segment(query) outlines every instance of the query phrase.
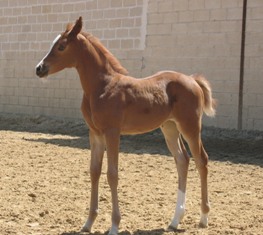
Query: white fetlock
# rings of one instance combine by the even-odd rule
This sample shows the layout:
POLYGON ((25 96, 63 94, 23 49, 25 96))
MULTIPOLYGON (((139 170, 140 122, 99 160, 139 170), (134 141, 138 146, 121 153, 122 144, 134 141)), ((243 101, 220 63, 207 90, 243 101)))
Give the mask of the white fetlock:
POLYGON ((177 202, 175 214, 173 219, 171 223, 168 228, 169 231, 173 231, 177 229, 179 224, 182 220, 184 216, 185 212, 185 193, 184 193, 180 190, 178 190, 177 202))
POLYGON ((172 231, 177 229, 179 224, 182 220, 184 216, 185 212, 185 208, 183 207, 179 207, 181 208, 177 208, 176 211, 175 215, 171 223, 168 228, 168 230, 172 230, 172 231))
POLYGON ((176 231, 179 223, 176 225, 170 224, 166 230, 168 232, 172 232, 176 231))
POLYGON ((85 224, 83 226, 81 230, 81 232, 91 232, 92 223, 91 223, 87 220, 85 224))
POLYGON ((112 226, 108 234, 109 235, 117 235, 118 233, 118 226, 112 225, 112 226))
POLYGON ((201 215, 200 224, 199 222, 199 227, 204 228, 206 228, 208 225, 208 213, 206 214, 202 213, 201 215))

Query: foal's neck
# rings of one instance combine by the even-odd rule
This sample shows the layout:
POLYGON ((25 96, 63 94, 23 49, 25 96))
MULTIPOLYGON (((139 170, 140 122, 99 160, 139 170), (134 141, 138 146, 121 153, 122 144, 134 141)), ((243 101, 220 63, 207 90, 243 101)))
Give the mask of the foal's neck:
POLYGON ((106 57, 99 49, 95 47, 89 42, 87 42, 87 39, 82 38, 81 43, 80 49, 78 53, 78 60, 76 68, 78 72, 85 95, 91 95, 89 94, 101 92, 104 88, 110 81, 113 77, 119 74, 118 72, 114 71, 106 57))
POLYGON ((82 65, 77 66, 76 68, 79 75, 80 80, 82 87, 83 90, 86 96, 99 92, 101 92, 104 88, 110 81, 113 76, 112 74, 108 74, 106 70, 101 66, 99 64, 93 63, 95 62, 94 60, 86 61, 83 60, 81 64, 82 65))

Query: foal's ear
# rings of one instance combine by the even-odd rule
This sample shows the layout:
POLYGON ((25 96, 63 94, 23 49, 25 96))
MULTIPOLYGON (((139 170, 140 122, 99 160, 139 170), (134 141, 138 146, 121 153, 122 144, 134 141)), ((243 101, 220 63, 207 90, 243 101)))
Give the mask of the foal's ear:
POLYGON ((76 19, 76 22, 72 29, 70 31, 68 35, 69 38, 73 38, 77 36, 80 32, 82 28, 83 23, 82 22, 82 18, 81 15, 77 21, 76 19))

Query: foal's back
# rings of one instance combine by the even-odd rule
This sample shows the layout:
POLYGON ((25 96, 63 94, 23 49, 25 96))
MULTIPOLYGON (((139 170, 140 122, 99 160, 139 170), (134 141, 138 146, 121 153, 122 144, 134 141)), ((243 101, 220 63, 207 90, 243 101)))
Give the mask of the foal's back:
POLYGON ((176 121, 174 110, 177 107, 197 105, 200 103, 200 88, 193 78, 173 71, 164 71, 143 79, 136 79, 131 77, 125 76, 116 77, 108 86, 105 90, 105 97, 110 97, 118 104, 113 113, 121 113, 120 117, 121 119, 121 132, 124 134, 135 134, 147 132, 157 128, 168 120, 173 119, 176 121))

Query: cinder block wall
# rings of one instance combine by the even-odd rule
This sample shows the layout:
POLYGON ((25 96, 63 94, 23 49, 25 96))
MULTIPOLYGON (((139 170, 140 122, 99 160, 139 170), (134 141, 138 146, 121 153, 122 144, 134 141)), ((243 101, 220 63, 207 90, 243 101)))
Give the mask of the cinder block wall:
MULTIPOLYGON (((35 66, 43 57, 49 49, 51 43, 56 36, 63 31, 68 22, 74 22, 79 16, 83 16, 85 29, 101 39, 104 44, 109 48, 129 71, 134 77, 144 77, 161 70, 176 70, 187 74, 200 73, 204 74, 212 84, 215 96, 219 101, 217 117, 213 119, 204 118, 205 125, 211 125, 219 127, 237 128, 241 35, 242 13, 242 0, 161 0, 78 0, 74 1, 62 0, 14 0, 10 1, 0 0, 0 112, 11 113, 22 113, 34 115, 42 114, 51 116, 75 118, 81 118, 80 107, 82 92, 77 74, 74 70, 66 70, 50 77, 49 82, 43 83, 35 75, 35 66)), ((244 85, 244 112, 243 125, 245 129, 263 130, 263 86, 262 81, 263 59, 262 41, 263 33, 263 0, 248 0, 247 18, 246 49, 244 85)))

